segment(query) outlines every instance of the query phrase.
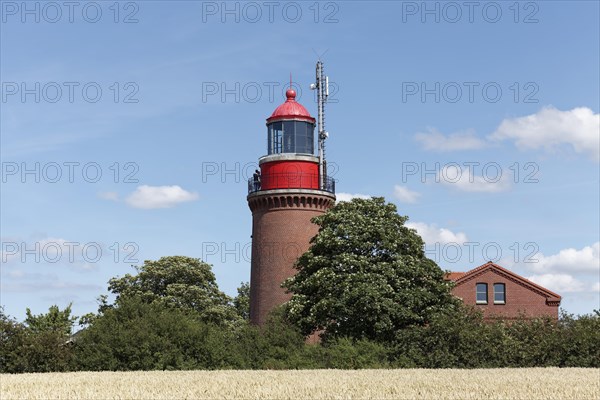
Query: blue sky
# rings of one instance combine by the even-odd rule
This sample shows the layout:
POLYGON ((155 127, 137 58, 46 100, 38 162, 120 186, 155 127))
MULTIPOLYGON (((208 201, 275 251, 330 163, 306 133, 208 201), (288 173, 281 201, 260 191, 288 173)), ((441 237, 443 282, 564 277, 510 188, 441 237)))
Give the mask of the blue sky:
POLYGON ((578 314, 600 308, 599 213, 599 3, 594 1, 486 2, 207 2, 193 1, 75 2, 72 9, 60 3, 2 1, 0 68, 1 76, 2 236, 1 303, 8 313, 22 320, 27 306, 39 314, 53 304, 72 305, 77 315, 97 310, 96 296, 106 293, 107 279, 133 271, 129 265, 169 255, 197 256, 212 264, 220 287, 231 296, 241 281, 249 281, 251 217, 246 201, 246 179, 266 150, 266 119, 283 100, 291 72, 299 101, 316 116, 316 102, 309 88, 318 54, 322 56, 332 89, 327 111, 327 152, 339 199, 378 195, 394 203, 426 241, 426 252, 445 269, 464 272, 490 259, 563 295, 563 309, 578 314))

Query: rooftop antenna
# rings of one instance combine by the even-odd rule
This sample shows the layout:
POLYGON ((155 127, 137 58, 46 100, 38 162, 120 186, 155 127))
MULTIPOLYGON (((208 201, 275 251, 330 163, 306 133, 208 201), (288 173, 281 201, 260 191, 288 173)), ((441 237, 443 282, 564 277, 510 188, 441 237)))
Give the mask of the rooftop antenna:
POLYGON ((317 90, 318 116, 318 141, 319 163, 319 185, 321 190, 325 190, 325 176, 326 172, 325 149, 325 141, 328 137, 328 133, 325 129, 325 115, 324 117, 325 106, 329 93, 328 77, 324 73, 324 69, 322 61, 319 59, 316 65, 316 83, 310 85, 311 90, 317 90))

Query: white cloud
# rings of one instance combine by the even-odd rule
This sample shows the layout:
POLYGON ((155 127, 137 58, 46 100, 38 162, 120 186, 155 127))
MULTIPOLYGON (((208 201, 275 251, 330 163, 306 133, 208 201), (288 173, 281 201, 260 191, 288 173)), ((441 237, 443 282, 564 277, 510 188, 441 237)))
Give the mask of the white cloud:
POLYGON ((592 291, 599 292, 600 292, 600 282, 596 282, 592 287, 592 291))
MULTIPOLYGON (((35 263, 46 263, 56 265, 67 265, 77 270, 89 271, 98 268, 96 263, 102 256, 103 251, 107 250, 100 243, 94 242, 81 242, 52 237, 47 237, 35 241, 29 240, 3 241, 2 246, 2 250, 0 259, 3 264, 16 263, 24 264, 35 263)), ((10 277, 17 278, 23 273, 29 275, 27 272, 16 270, 9 273, 10 277)))
POLYGON ((438 174, 437 180, 443 184, 456 188, 457 190, 469 192, 482 192, 493 193, 505 191, 510 188, 510 181, 507 173, 504 172, 501 166, 488 163, 481 176, 474 176, 471 172, 471 168, 463 168, 459 165, 445 165, 438 174))
POLYGON ((562 145, 571 145, 575 152, 585 154, 596 161, 600 161, 600 114, 594 114, 592 110, 586 107, 575 108, 569 111, 562 111, 552 107, 546 107, 535 114, 504 120, 493 134, 488 137, 493 141, 514 140, 517 147, 522 150, 543 148, 548 151, 554 152, 562 145))
POLYGON ((421 194, 417 192, 409 190, 409 189, 403 186, 395 185, 394 190, 394 197, 404 203, 416 203, 421 194))
POLYGON ((590 246, 586 246, 581 249, 569 248, 561 250, 556 254, 545 257, 542 253, 538 253, 533 256, 531 260, 537 260, 537 262, 525 264, 529 269, 536 273, 563 272, 579 272, 596 273, 600 272, 600 242, 596 242, 590 246))
POLYGON ((11 271, 9 271, 5 274, 9 277, 12 278, 23 278, 26 276, 26 272, 25 272, 22 270, 15 270, 11 271))
POLYGON ((437 243, 443 244, 450 243, 462 244, 468 241, 467 235, 461 232, 456 233, 446 228, 439 228, 434 224, 428 224, 420 222, 407 222, 405 226, 416 230, 418 234, 422 237, 426 244, 431 246, 437 243))
POLYGON ((57 291, 86 290, 102 290, 101 286, 93 284, 89 284, 73 282, 56 281, 58 282, 23 282, 3 285, 3 290, 7 292, 36 293, 42 291, 57 291))
POLYGON ((189 192, 176 185, 170 186, 155 186, 141 185, 143 186, 138 186, 136 190, 128 196, 125 200, 130 206, 143 209, 169 208, 181 203, 197 200, 199 197, 197 193, 189 192))
POLYGON ((581 292, 586 291, 584 284, 568 274, 543 274, 539 275, 533 275, 526 278, 535 283, 557 293, 572 292, 581 292))
POLYGON ((428 132, 420 132, 415 135, 416 141, 420 142, 424 149, 441 152, 445 152, 465 150, 475 150, 483 148, 487 145, 486 141, 476 136, 473 130, 453 133, 445 135, 434 128, 428 128, 428 132))
POLYGON ((26 280, 33 281, 31 280, 46 281, 50 281, 57 280, 58 276, 53 273, 51 274, 35 272, 28 272, 22 269, 16 269, 8 271, 5 269, 1 270, 3 278, 10 278, 13 280, 26 280))
POLYGON ((103 199, 113 201, 118 201, 118 193, 114 192, 101 192, 97 194, 99 195, 98 196, 103 199))
POLYGON ((355 198, 362 199, 369 199, 373 196, 361 194, 339 193, 337 193, 336 196, 337 202, 346 201, 350 201, 355 198))
POLYGON ((505 140, 512 140, 519 150, 532 150, 543 149, 549 152, 556 152, 566 145, 571 146, 576 153, 584 154, 597 162, 600 161, 600 114, 595 114, 590 108, 582 107, 562 111, 550 106, 541 109, 537 113, 521 117, 509 118, 503 120, 495 131, 484 139, 477 137, 473 130, 468 130, 445 135, 434 128, 428 128, 427 132, 420 132, 415 134, 416 141, 420 142, 425 150, 444 152, 481 149, 505 140))

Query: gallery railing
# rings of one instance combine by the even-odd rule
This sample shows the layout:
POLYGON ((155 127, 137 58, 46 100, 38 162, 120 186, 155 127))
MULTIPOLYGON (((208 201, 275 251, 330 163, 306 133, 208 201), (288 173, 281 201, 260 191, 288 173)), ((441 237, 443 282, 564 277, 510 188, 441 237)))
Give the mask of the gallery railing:
POLYGON ((319 178, 317 174, 295 173, 280 173, 263 175, 251 177, 248 181, 248 193, 250 194, 259 191, 281 189, 298 189, 323 190, 331 193, 335 193, 335 180, 331 177, 325 176, 323 188, 319 188, 319 178))

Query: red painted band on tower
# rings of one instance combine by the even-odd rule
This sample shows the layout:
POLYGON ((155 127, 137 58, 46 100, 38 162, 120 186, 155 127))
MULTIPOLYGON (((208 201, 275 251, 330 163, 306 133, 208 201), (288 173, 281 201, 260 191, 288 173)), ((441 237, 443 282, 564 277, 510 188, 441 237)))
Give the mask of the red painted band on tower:
POLYGON ((318 163, 307 161, 287 161, 274 161, 261 164, 261 190, 286 189, 308 189, 319 190, 319 176, 318 163))

